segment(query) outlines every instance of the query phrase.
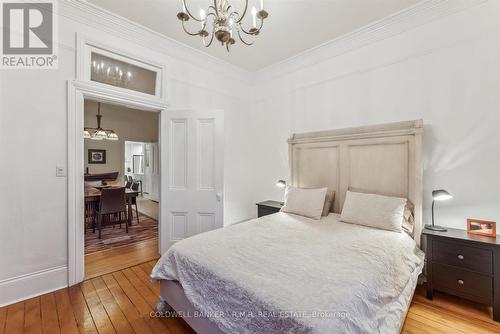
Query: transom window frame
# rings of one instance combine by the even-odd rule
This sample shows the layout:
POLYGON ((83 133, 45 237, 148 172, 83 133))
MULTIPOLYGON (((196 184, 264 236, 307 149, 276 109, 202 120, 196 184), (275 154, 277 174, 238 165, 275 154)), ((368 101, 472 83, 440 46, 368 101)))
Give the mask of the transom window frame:
POLYGON ((77 71, 76 76, 78 81, 87 82, 97 86, 108 87, 133 95, 139 98, 162 100, 166 104, 166 89, 165 85, 166 79, 166 73, 164 65, 130 52, 114 47, 111 42, 104 42, 89 38, 86 36, 77 34, 77 71), (91 80, 92 68, 92 53, 96 53, 100 55, 121 61, 156 73, 155 94, 150 94, 134 90, 100 82, 91 80))

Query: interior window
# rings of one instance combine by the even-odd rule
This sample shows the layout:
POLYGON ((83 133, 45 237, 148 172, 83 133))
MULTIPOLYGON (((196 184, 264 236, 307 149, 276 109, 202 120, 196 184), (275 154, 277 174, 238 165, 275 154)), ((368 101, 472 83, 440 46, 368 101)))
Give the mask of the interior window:
POLYGON ((132 90, 148 94, 155 95, 156 91, 156 80, 157 72, 153 71, 102 55, 93 51, 91 54, 91 80, 98 82, 115 86, 132 90))

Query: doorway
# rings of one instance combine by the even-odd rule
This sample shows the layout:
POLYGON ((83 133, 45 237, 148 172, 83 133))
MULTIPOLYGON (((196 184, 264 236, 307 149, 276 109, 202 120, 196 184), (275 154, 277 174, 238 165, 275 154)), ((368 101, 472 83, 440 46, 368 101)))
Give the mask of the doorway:
POLYGON ((101 275, 158 258, 159 176, 160 178, 158 149, 159 131, 159 113, 129 108, 123 106, 85 99, 84 104, 84 164, 85 220, 84 235, 85 275, 86 279, 101 275), (121 205, 113 196, 124 196, 125 199, 121 205), (121 188, 124 193, 113 191, 121 188), (152 201, 151 196, 157 201, 152 201))
MULTIPOLYGON (((83 281, 85 276, 84 263, 84 237, 83 233, 85 212, 84 203, 84 139, 82 133, 84 126, 84 111, 85 99, 136 109, 142 112, 155 112, 159 114, 158 146, 159 156, 159 195, 158 240, 154 250, 158 254, 164 253, 173 243, 190 236, 223 226, 223 216, 224 190, 223 186, 224 164, 224 114, 222 110, 187 110, 179 111, 167 110, 166 104, 163 100, 142 96, 136 96, 121 89, 108 87, 100 84, 77 81, 71 81, 68 86, 68 282, 70 286, 83 281)), ((101 265, 106 267, 106 259, 98 259, 101 265)))

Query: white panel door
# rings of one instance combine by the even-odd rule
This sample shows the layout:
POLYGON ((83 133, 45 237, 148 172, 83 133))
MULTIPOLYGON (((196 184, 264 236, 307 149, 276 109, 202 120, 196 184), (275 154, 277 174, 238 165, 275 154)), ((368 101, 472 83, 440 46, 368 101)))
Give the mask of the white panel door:
POLYGON ((165 152, 167 156, 168 175, 162 177, 162 201, 165 201, 166 212, 161 212, 162 220, 165 224, 161 226, 161 253, 165 252, 172 244, 185 238, 223 226, 223 166, 224 124, 222 111, 168 111, 166 116, 167 120, 162 121, 166 133, 164 145, 168 148, 165 152))

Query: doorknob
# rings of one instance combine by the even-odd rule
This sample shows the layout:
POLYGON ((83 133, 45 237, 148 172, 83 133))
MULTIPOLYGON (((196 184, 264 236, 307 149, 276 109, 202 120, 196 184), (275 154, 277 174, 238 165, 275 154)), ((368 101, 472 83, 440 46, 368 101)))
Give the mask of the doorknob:
POLYGON ((217 193, 216 196, 218 202, 221 202, 222 198, 222 194, 221 193, 217 193))

